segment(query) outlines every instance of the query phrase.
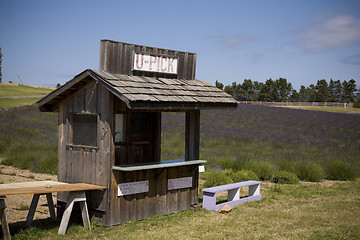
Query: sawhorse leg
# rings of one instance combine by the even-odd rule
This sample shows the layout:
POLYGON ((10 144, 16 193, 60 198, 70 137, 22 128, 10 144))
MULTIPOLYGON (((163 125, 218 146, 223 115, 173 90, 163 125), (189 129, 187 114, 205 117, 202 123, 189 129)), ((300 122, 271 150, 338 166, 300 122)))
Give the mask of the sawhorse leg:
POLYGON ((79 191, 81 192, 70 192, 68 198, 66 208, 63 214, 60 225, 58 233, 64 235, 66 232, 69 221, 73 207, 73 206, 75 202, 79 202, 81 210, 84 228, 89 229, 90 229, 90 223, 87 206, 86 201, 86 196, 84 191, 79 191))
POLYGON ((2 227, 3 237, 5 240, 10 240, 11 238, 10 232, 7 219, 6 212, 5 200, 5 196, 1 196, 0 199, 0 215, 1 223, 2 227))
MULTIPOLYGON (((40 195, 44 195, 42 194, 34 194, 32 200, 31 204, 27 217, 26 222, 26 226, 29 227, 30 227, 33 220, 36 209, 39 199, 40 195)), ((46 194, 50 216, 52 220, 56 220, 56 218, 54 206, 53 202, 52 195, 51 193, 46 193, 46 194)))

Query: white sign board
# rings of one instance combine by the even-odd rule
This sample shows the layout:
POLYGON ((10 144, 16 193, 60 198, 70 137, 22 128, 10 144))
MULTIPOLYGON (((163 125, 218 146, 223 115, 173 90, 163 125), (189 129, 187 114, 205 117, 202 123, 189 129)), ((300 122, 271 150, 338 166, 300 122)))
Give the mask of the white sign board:
POLYGON ((134 56, 134 61, 133 68, 134 70, 145 71, 156 72, 173 74, 177 74, 178 57, 161 56, 153 55, 154 54, 135 53, 134 56))
POLYGON ((199 172, 205 172, 205 167, 206 166, 203 165, 199 166, 199 172))
POLYGON ((182 178, 168 179, 168 190, 170 190, 186 188, 192 187, 192 177, 186 177, 182 178))
POLYGON ((148 192, 149 186, 149 181, 147 180, 145 181, 132 182, 126 183, 118 184, 118 196, 121 196, 134 194, 148 192))

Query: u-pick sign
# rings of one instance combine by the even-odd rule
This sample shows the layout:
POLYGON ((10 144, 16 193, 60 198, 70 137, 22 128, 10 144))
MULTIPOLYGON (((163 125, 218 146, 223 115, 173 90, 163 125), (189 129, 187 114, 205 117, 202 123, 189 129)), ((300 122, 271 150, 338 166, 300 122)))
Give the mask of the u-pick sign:
POLYGON ((177 74, 178 57, 161 56, 150 54, 139 53, 135 53, 134 56, 134 64, 133 68, 134 70, 143 71, 158 72, 162 73, 177 74))

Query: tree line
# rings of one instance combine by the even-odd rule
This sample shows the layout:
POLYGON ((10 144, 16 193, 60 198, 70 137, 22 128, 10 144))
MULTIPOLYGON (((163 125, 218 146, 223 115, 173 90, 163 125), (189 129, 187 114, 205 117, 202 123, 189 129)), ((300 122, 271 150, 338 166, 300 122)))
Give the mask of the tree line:
POLYGON ((218 88, 233 96, 237 101, 257 101, 274 102, 291 101, 314 102, 360 102, 360 89, 356 89, 356 82, 352 79, 348 81, 344 80, 342 83, 339 79, 335 81, 331 79, 328 83, 325 79, 317 81, 316 85, 312 84, 306 87, 302 84, 299 91, 293 88, 291 83, 284 78, 273 80, 270 78, 263 83, 246 79, 241 83, 234 82, 230 85, 225 86, 221 82, 217 81, 215 83, 218 88))

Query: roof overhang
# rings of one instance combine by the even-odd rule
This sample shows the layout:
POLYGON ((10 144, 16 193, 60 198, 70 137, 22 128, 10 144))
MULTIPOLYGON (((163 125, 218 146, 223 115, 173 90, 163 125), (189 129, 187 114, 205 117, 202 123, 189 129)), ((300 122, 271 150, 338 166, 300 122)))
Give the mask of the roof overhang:
POLYGON ((237 108, 237 102, 228 94, 204 81, 195 79, 191 80, 173 79, 150 77, 132 76, 121 74, 112 74, 102 71, 87 69, 74 77, 64 85, 50 93, 46 96, 37 102, 41 111, 49 112, 58 111, 58 107, 59 102, 80 89, 90 81, 96 80, 99 83, 115 96, 125 103, 129 109, 136 110, 158 110, 162 111, 173 110, 212 109, 217 108, 237 108))

